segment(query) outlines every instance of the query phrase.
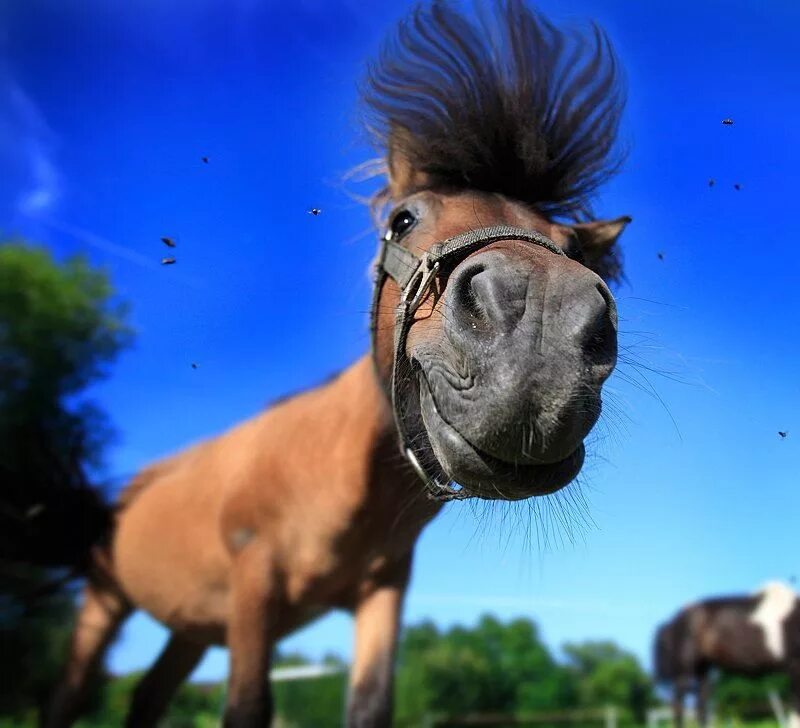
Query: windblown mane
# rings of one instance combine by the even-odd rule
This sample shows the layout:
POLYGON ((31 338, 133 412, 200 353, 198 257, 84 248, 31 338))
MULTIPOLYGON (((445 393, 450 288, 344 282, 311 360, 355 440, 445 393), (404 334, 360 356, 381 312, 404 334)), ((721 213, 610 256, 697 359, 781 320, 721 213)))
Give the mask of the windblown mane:
POLYGON ((420 5, 384 44, 376 62, 370 66, 363 92, 368 126, 377 146, 386 152, 393 129, 405 131, 393 140, 415 168, 430 174, 438 185, 497 192, 527 203, 551 218, 586 219, 590 214, 590 199, 600 185, 616 172, 622 159, 615 144, 624 99, 616 57, 604 32, 593 24, 589 33, 560 30, 518 0, 494 0, 489 9, 477 7, 475 21, 443 1, 420 5))

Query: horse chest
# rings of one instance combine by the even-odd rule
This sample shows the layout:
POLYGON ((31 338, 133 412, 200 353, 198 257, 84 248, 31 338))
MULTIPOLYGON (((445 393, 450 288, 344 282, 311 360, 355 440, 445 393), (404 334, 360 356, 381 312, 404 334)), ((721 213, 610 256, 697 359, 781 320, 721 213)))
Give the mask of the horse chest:
POLYGON ((769 587, 764 591, 756 609, 751 614, 748 621, 762 631, 763 635, 764 645, 772 657, 777 660, 782 660, 786 658, 786 646, 785 642, 786 630, 786 621, 797 607, 797 598, 793 590, 777 585, 769 587))
POLYGON ((346 606, 353 601, 357 592, 364 584, 380 578, 383 573, 408 556, 424 524, 418 521, 413 524, 398 522, 397 516, 384 518, 376 513, 354 513, 337 530, 304 535, 302 546, 288 554, 284 565, 288 599, 296 604, 312 600, 319 606, 321 596, 325 606, 335 607, 346 606))

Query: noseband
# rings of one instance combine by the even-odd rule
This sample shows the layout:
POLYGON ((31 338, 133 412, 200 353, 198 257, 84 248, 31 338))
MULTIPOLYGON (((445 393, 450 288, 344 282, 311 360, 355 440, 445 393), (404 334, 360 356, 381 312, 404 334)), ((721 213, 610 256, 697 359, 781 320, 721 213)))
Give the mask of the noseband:
POLYGON ((445 501, 472 497, 468 493, 455 487, 448 477, 443 483, 438 474, 418 457, 419 446, 412 444, 409 432, 409 420, 413 417, 422 418, 415 405, 419 402, 419 393, 412 390, 416 379, 405 351, 408 334, 416 311, 429 292, 440 271, 445 265, 458 263, 475 251, 502 240, 524 241, 544 248, 560 256, 566 255, 553 241, 536 231, 501 225, 465 232, 435 244, 420 258, 392 239, 389 231, 383 239, 377 263, 377 277, 374 291, 371 318, 373 353, 377 353, 377 332, 378 310, 381 292, 387 277, 392 278, 401 290, 400 302, 395 311, 394 352, 391 379, 391 401, 401 451, 425 484, 431 499, 445 501))

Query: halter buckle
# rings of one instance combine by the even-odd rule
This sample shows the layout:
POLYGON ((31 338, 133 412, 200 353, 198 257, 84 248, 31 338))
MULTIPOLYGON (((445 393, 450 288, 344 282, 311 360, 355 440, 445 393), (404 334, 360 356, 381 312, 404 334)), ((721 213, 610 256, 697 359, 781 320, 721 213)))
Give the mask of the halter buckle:
POLYGON ((413 314, 417 309, 427 294, 438 272, 440 265, 438 261, 432 264, 430 263, 430 259, 426 256, 412 276, 402 294, 401 301, 405 305, 408 314, 413 314))

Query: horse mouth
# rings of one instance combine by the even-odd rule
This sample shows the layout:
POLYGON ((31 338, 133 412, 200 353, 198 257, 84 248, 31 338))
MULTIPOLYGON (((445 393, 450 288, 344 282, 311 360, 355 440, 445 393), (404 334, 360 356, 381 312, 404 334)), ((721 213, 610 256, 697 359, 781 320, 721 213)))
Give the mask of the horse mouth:
POLYGON ((534 496, 550 494, 564 487, 574 480, 583 465, 585 450, 582 442, 567 456, 555 462, 511 462, 480 449, 470 442, 468 438, 446 420, 436 403, 424 375, 420 375, 419 389, 421 414, 433 452, 441 467, 450 478, 461 486, 469 495, 486 499, 519 500, 534 496))

